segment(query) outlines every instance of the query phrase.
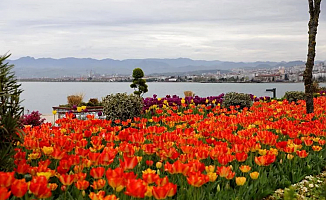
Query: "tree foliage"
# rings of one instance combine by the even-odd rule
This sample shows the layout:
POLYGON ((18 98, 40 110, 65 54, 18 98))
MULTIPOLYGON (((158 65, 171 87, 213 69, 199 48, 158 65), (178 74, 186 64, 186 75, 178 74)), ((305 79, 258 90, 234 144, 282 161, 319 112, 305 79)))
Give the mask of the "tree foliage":
POLYGON ((308 32, 309 36, 308 49, 306 68, 303 75, 304 79, 305 92, 306 106, 307 113, 313 113, 314 111, 313 98, 313 89, 312 72, 314 64, 315 58, 316 37, 320 11, 321 0, 308 0, 310 17, 308 25, 309 30, 308 32))
POLYGON ((145 79, 141 79, 144 77, 144 73, 142 69, 138 68, 134 68, 132 76, 133 76, 133 81, 130 87, 135 89, 134 94, 140 96, 145 93, 148 92, 148 86, 145 79))

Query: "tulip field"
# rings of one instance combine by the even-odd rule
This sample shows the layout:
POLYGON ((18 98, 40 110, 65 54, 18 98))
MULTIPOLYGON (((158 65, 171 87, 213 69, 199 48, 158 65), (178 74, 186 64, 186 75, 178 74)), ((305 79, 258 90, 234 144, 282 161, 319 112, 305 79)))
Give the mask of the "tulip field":
POLYGON ((252 107, 239 110, 234 106, 229 109, 221 108, 218 102, 207 104, 183 104, 177 105, 169 104, 161 106, 151 105, 143 116, 123 121, 117 120, 113 121, 96 119, 89 115, 85 121, 74 118, 72 114, 66 114, 66 118, 58 119, 55 126, 49 123, 38 126, 24 128, 24 142, 17 145, 15 157, 15 168, 13 172, 0 172, 0 199, 90 199, 94 200, 161 199, 195 200, 222 199, 262 199, 277 190, 298 182, 308 175, 320 173, 326 165, 326 96, 321 96, 314 99, 315 110, 314 114, 306 114, 304 101, 292 102, 271 100, 254 102, 252 107))

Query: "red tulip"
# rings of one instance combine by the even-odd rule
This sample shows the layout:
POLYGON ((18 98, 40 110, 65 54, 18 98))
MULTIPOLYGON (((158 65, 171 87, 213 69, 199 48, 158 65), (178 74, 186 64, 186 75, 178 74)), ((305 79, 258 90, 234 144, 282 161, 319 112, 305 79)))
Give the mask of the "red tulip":
POLYGON ((44 176, 39 176, 37 177, 33 177, 31 181, 30 182, 29 190, 38 198, 48 198, 52 196, 50 188, 47 187, 47 178, 44 176))
POLYGON ((5 187, 0 187, 0 200, 4 200, 9 199, 10 195, 11 195, 11 191, 7 191, 9 190, 5 187))
POLYGON ((0 172, 0 187, 6 187, 6 188, 10 186, 11 186, 11 185, 14 181, 15 180, 14 176, 15 172, 0 172))
POLYGON ((240 153, 236 153, 235 156, 238 162, 242 162, 246 161, 246 160, 248 156, 248 154, 244 152, 240 153))
POLYGON ((123 156, 124 160, 123 162, 120 158, 120 165, 125 171, 133 169, 138 163, 138 160, 136 156, 130 157, 128 157, 124 156, 124 158, 123 156))
POLYGON ((163 186, 158 186, 156 187, 154 186, 152 191, 153 195, 156 199, 165 199, 165 198, 174 196, 174 195, 176 192, 177 185, 170 183, 168 184, 167 184, 163 186))
POLYGON ((125 194, 133 197, 140 198, 144 198, 147 190, 146 182, 145 184, 141 179, 132 179, 127 181, 126 190, 125 194))
POLYGON ((11 191, 13 195, 20 198, 24 196, 28 189, 28 186, 25 180, 26 179, 22 179, 18 180, 19 179, 15 180, 11 186, 11 191))

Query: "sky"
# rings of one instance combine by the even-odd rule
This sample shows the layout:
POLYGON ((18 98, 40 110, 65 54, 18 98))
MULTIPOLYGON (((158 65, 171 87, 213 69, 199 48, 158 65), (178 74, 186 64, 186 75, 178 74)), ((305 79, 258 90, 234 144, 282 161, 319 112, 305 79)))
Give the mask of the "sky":
MULTIPOLYGON (((153 58, 189 58, 199 60, 241 61, 245 62, 258 61, 279 61, 306 60, 308 39, 307 28, 309 17, 307 0, 0 0, 1 15, 0 20, 0 54, 11 53, 11 60, 26 56, 41 58, 45 57, 60 58, 70 57, 104 59, 109 58, 116 59, 153 58)), ((316 60, 326 60, 326 3, 322 2, 317 38, 316 60)))

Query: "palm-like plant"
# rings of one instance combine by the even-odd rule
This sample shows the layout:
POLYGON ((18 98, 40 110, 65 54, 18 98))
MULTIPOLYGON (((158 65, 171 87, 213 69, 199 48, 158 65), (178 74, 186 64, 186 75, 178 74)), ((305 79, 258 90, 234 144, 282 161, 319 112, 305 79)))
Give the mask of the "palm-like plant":
MULTIPOLYGON (((5 61, 10 55, 0 56, 0 151, 0 163, 5 163, 9 160, 8 154, 10 154, 7 149, 12 149, 13 145, 15 145, 17 141, 21 141, 22 137, 22 131, 19 130, 20 125, 19 120, 23 112, 23 108, 20 104, 20 94, 24 91, 20 89, 21 84, 18 84, 14 73, 12 70, 15 65, 10 65, 5 61)), ((1 171, 6 169, 1 169, 6 166, 1 165, 0 168, 1 171)))

